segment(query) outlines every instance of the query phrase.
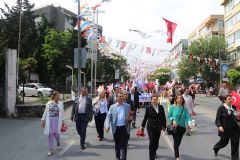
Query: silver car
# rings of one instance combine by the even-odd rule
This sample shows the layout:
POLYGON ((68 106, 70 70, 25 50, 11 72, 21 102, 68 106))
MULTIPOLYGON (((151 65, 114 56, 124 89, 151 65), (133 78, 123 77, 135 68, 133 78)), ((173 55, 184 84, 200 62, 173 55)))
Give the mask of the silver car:
POLYGON ((51 88, 50 88, 43 84, 39 83, 26 83, 24 86, 24 92, 23 89, 23 85, 19 86, 18 91, 18 93, 22 96, 36 96, 40 97, 45 96, 50 96, 54 90, 51 88))

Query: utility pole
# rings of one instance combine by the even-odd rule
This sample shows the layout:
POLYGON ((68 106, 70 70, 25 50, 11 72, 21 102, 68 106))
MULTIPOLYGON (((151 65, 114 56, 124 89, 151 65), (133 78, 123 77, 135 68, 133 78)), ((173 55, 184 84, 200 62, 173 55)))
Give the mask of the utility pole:
POLYGON ((80 8, 80 0, 78 0, 78 25, 79 23, 78 30, 78 91, 80 94, 80 90, 82 86, 81 81, 81 26, 80 28, 81 24, 80 21, 81 23, 80 8))
MULTIPOLYGON (((94 79, 95 79, 94 84, 94 93, 96 97, 96 86, 97 74, 97 70, 96 72, 97 68, 97 53, 98 47, 97 38, 96 39, 95 54, 95 63, 94 68, 95 66, 94 72, 95 70, 94 79)), ((98 37, 98 14, 99 10, 97 10, 96 13, 97 14, 96 19, 96 29, 97 35, 98 37)), ((95 15, 95 12, 94 13, 95 15)))
POLYGON ((220 84, 219 88, 221 88, 222 84, 222 68, 221 63, 222 65, 221 56, 220 50, 219 39, 219 33, 218 35, 218 49, 219 63, 220 63, 219 68, 219 70, 220 74, 219 72, 220 78, 220 84))
POLYGON ((19 76, 19 68, 20 58, 19 60, 20 54, 20 50, 21 36, 21 26, 22 20, 21 16, 22 12, 22 0, 20 0, 20 4, 19 17, 19 28, 18 39, 18 43, 17 58, 17 65, 16 69, 17 67, 16 74, 16 82, 18 86, 19 76))

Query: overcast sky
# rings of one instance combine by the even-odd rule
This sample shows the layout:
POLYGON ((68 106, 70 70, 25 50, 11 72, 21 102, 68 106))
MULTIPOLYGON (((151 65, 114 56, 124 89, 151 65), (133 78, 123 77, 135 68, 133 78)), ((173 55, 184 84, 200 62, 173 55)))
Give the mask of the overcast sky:
MULTIPOLYGON (((99 15, 99 24, 103 26, 103 33, 106 37, 110 37, 114 39, 123 40, 128 42, 137 43, 137 44, 159 49, 164 49, 169 50, 181 39, 187 38, 190 33, 205 19, 211 14, 224 14, 224 7, 220 5, 220 0, 111 0, 111 2, 107 3, 106 2, 100 7, 98 9, 106 12, 99 15), (178 24, 173 39, 173 44, 166 44, 166 35, 154 33, 157 30, 166 31, 166 25, 162 18, 163 17, 170 20, 178 24), (148 34, 152 35, 151 38, 143 38, 138 34, 134 32, 129 32, 129 29, 137 29, 143 31, 148 34)), ((76 0, 28 0, 32 3, 35 3, 36 8, 50 4, 63 7, 73 12, 77 13, 77 4, 76 0)), ((147 54, 142 56, 143 59, 148 59, 152 61, 156 61, 161 62, 167 55, 166 53, 162 53, 161 55, 153 57, 147 54)), ((1 0, 0 7, 2 7, 4 2, 11 5, 15 3, 16 0, 1 0)), ((90 7, 102 0, 87 0, 90 7)), ((138 53, 130 52, 132 57, 139 57, 138 53)))

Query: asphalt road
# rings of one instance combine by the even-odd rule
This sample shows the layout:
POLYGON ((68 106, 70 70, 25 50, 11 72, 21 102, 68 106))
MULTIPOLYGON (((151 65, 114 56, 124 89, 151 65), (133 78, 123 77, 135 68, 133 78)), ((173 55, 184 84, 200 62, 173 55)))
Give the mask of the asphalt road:
MULTIPOLYGON (((0 119, 0 160, 57 160, 77 160, 81 159, 88 160, 111 160, 115 159, 114 152, 114 142, 111 134, 105 134, 105 141, 97 141, 94 122, 90 123, 88 127, 86 143, 87 147, 85 151, 80 150, 79 139, 75 128, 75 124, 69 120, 70 114, 70 110, 65 112, 66 123, 69 125, 69 130, 61 136, 61 150, 55 150, 53 156, 47 158, 48 144, 47 137, 43 135, 43 129, 40 128, 40 119, 0 119)), ((197 112, 196 120, 197 126, 197 132, 191 136, 184 136, 180 149, 181 160, 207 160, 214 159, 212 152, 212 146, 220 139, 217 135, 217 129, 214 124, 216 111, 221 102, 215 97, 207 97, 204 95, 197 95, 195 111, 197 112)), ((130 146, 128 150, 128 160, 148 160, 148 137, 139 138, 135 136, 136 130, 132 129, 131 131, 130 146)), ((162 133, 157 154, 161 160, 173 160, 174 158, 172 143, 172 137, 162 133)), ((230 143, 228 146, 221 150, 219 152, 218 160, 226 160, 230 159, 230 143)), ((144 114, 144 108, 141 109, 137 119, 137 127, 139 127, 144 114)))

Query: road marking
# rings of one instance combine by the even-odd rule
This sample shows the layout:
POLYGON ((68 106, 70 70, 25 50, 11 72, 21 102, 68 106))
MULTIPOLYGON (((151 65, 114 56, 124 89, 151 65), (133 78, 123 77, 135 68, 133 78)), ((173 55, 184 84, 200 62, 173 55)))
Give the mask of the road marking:
MULTIPOLYGON (((173 144, 168 135, 166 135, 162 130, 162 134, 165 141, 169 147, 172 152, 174 153, 173 144)), ((183 160, 184 160, 181 155, 180 154, 180 159, 183 160)))
POLYGON ((75 142, 74 139, 70 144, 63 149, 58 155, 58 156, 62 156, 75 142))

